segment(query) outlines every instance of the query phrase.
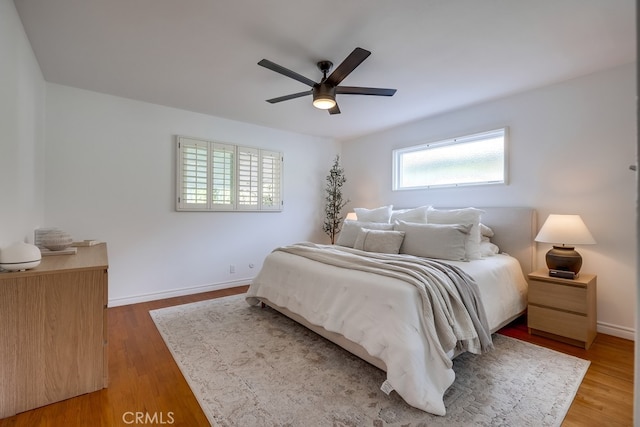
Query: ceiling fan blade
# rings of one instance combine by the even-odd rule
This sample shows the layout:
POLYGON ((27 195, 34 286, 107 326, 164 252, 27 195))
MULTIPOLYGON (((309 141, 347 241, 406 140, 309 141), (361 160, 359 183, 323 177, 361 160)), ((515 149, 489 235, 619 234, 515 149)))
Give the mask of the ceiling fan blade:
POLYGON ((267 102, 272 103, 276 103, 309 95, 313 92, 310 90, 306 91, 292 94, 279 97, 266 100, 267 102))
POLYGON ((354 70, 358 66, 372 53, 362 48, 356 47, 351 53, 331 74, 327 79, 326 82, 333 86, 336 86, 354 70))
POLYGON ((341 112, 339 108, 337 102, 336 105, 330 109, 328 111, 330 115, 338 114, 342 113, 341 112))
POLYGON ((314 81, 295 72, 266 59, 263 59, 257 63, 259 65, 293 79, 312 87, 317 83, 314 81))
POLYGON ((361 87, 339 86, 336 89, 336 94, 366 95, 385 96, 392 96, 396 93, 396 89, 377 88, 361 87))

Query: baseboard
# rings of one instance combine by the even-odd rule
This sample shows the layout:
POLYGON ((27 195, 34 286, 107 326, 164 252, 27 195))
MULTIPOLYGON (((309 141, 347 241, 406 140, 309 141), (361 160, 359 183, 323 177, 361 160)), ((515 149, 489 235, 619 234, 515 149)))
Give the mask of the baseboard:
POLYGON ((597 332, 618 337, 630 340, 635 341, 636 332, 634 329, 620 326, 603 322, 597 322, 597 332))
POLYGON ((206 285, 172 290, 138 295, 120 298, 108 299, 108 307, 113 307, 151 301, 175 297, 200 293, 224 289, 245 285, 249 284, 253 279, 252 277, 232 281, 206 285))

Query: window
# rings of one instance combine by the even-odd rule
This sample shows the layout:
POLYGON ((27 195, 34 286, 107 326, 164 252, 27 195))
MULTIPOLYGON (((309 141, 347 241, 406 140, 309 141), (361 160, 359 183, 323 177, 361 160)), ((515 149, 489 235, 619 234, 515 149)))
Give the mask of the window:
POLYGON ((281 211, 283 206, 282 193, 282 170, 283 156, 278 152, 177 136, 177 210, 182 211, 281 211))
POLYGON ((393 190, 397 190, 499 183, 506 183, 506 128, 500 129, 437 142, 393 150, 393 190))

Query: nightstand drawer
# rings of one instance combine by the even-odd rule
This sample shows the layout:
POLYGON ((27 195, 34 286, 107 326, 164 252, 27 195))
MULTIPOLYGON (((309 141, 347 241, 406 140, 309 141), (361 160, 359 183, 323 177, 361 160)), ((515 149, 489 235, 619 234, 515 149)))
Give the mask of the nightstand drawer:
POLYGON ((529 305, 528 310, 528 327, 580 341, 587 341, 588 329, 588 320, 586 316, 547 308, 529 305))
POLYGON ((578 313, 586 314, 588 311, 587 291, 585 287, 581 287, 554 283, 531 280, 529 284, 528 293, 528 303, 532 304, 555 308, 562 310, 578 313))

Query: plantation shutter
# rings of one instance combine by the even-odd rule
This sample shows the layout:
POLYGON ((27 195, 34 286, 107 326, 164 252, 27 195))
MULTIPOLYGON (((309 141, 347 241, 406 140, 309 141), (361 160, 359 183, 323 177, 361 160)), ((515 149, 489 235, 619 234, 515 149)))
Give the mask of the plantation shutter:
POLYGON ((261 176, 262 198, 262 209, 267 210, 279 210, 282 206, 281 188, 282 182, 282 159, 280 153, 276 152, 263 150, 261 158, 262 160, 261 176))
POLYGON ((227 144, 215 143, 211 143, 211 150, 212 154, 211 159, 212 183, 211 187, 212 191, 211 198, 212 208, 216 210, 234 210, 235 202, 235 146, 227 144))
POLYGON ((198 210, 204 210, 209 209, 208 198, 208 144, 202 141, 180 138, 178 146, 179 152, 178 159, 178 193, 179 191, 178 206, 181 209, 198 210))
POLYGON ((278 152, 177 136, 176 210, 180 211, 280 211, 282 207, 282 154, 278 152))
POLYGON ((259 181, 259 150, 254 148, 238 147, 238 191, 237 210, 249 209, 253 210, 258 209, 259 181))

